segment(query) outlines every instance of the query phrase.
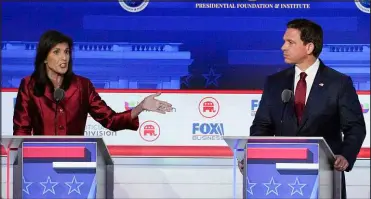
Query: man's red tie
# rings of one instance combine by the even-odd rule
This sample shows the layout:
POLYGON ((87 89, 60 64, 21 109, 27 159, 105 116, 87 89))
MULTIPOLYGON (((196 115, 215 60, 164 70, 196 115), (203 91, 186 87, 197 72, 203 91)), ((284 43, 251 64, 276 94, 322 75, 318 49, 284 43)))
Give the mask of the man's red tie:
POLYGON ((304 72, 301 72, 300 75, 300 79, 297 84, 295 94, 295 110, 298 121, 298 124, 300 124, 305 105, 306 95, 306 91, 307 87, 305 79, 307 76, 308 75, 304 72))

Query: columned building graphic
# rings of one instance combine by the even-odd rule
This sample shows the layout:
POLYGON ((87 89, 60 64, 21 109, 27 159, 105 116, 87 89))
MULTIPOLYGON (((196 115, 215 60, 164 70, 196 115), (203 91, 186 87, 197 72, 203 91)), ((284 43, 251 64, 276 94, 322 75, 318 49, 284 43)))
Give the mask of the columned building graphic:
MULTIPOLYGON (((191 52, 180 50, 181 43, 102 43, 90 42, 88 43, 76 42, 73 55, 75 72, 91 79, 97 88, 124 89, 179 89, 181 82, 180 80, 182 76, 187 76, 189 72, 188 68, 194 62, 191 58, 191 52)), ((370 90, 370 44, 325 44, 320 57, 327 65, 335 69, 352 77, 356 90, 370 90)), ((2 87, 18 87, 22 77, 28 75, 32 72, 36 46, 37 42, 9 41, 4 41, 1 46, 2 52, 2 87)), ((258 67, 262 65, 267 65, 278 66, 283 65, 283 59, 281 50, 228 50, 228 65, 242 65, 246 67, 258 67)))
MULTIPOLYGON (((73 66, 76 73, 87 77, 91 79, 96 87, 101 88, 105 88, 138 89, 142 88, 149 89, 180 89, 180 77, 188 74, 188 67, 192 64, 191 53, 188 51, 180 51, 181 43, 96 43, 92 42, 86 43, 76 42, 74 48, 73 60, 74 60, 73 66)), ((1 48, 2 50, 2 87, 18 87, 22 77, 29 75, 33 70, 33 66, 34 58, 37 46, 37 42, 23 42, 3 41, 1 48)))
POLYGON ((335 69, 352 77, 354 85, 357 90, 370 90, 370 44, 334 44, 330 45, 325 45, 322 53, 321 57, 326 63, 326 64, 335 69))
MULTIPOLYGON (((352 78, 354 85, 357 90, 370 90, 370 44, 324 44, 320 59, 328 66, 348 75, 352 78)), ((228 61, 230 65, 245 65, 249 67, 274 66, 283 66, 283 58, 282 51, 278 50, 229 50, 228 55, 228 61)))

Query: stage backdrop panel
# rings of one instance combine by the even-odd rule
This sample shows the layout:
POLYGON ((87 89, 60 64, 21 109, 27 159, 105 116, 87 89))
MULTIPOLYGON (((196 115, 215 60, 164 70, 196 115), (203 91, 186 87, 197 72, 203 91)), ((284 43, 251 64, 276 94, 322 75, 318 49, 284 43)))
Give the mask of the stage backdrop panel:
MULTIPOLYGON (((258 107, 261 96, 258 91, 246 92, 232 92, 234 91, 215 93, 217 92, 186 92, 166 91, 157 98, 172 103, 174 107, 172 112, 163 115, 151 112, 145 112, 140 115, 140 128, 136 131, 132 131, 126 130, 114 132, 103 127, 92 118, 88 116, 86 127, 85 136, 103 136, 105 141, 109 145, 168 146, 226 146, 225 142, 221 139, 223 135, 230 136, 244 136, 249 135, 249 130, 258 107)), ((107 89, 100 92, 101 97, 117 112, 128 110, 137 105, 146 96, 156 91, 145 91, 141 93, 133 91, 129 93, 126 91, 107 92, 107 89)), ((13 91, 9 92, 2 92, 1 109, 2 119, 1 123, 2 129, 2 135, 11 135, 13 126, 12 120, 14 103, 17 93, 13 91)), ((370 97, 369 93, 359 94, 360 103, 361 101, 367 129, 367 135, 363 147, 370 147, 370 118, 369 105, 370 97)))
POLYGON ((370 3, 366 0, 353 0, 336 2, 328 1, 293 2, 276 1, 246 0, 225 2, 221 1, 208 2, 172 1, 163 2, 154 0, 144 1, 125 1, 121 0, 103 1, 59 1, 41 2, 9 1, 2 3, 1 18, 2 42, 1 46, 2 54, 2 86, 8 88, 17 88, 21 78, 32 73, 36 45, 42 33, 50 29, 56 29, 72 37, 75 43, 74 52, 74 71, 91 79, 97 88, 108 89, 172 89, 176 90, 215 89, 248 90, 263 89, 263 84, 266 76, 289 67, 284 61, 281 49, 286 23, 295 18, 306 18, 314 21, 322 26, 324 31, 324 45, 320 58, 329 66, 352 77, 356 90, 370 90, 370 3))

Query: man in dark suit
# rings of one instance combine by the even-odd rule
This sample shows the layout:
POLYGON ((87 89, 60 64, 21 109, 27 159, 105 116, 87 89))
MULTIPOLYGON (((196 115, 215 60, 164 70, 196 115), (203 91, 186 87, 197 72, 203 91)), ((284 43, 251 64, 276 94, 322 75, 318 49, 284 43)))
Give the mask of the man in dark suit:
MULTIPOLYGON (((305 19, 297 19, 287 23, 287 29, 283 38, 284 42, 282 49, 285 62, 294 66, 269 76, 266 80, 261 101, 250 130, 250 136, 308 136, 323 137, 329 145, 336 157, 334 168, 340 171, 350 171, 355 163, 358 154, 365 138, 366 131, 364 119, 357 93, 350 77, 334 70, 328 67, 318 58, 322 50, 323 42, 323 32, 321 27, 313 22, 305 19), (295 97, 287 105, 281 127, 281 118, 284 104, 281 99, 281 92, 286 89, 293 91, 295 97)), ((342 198, 346 198, 345 180, 343 180, 342 198)))

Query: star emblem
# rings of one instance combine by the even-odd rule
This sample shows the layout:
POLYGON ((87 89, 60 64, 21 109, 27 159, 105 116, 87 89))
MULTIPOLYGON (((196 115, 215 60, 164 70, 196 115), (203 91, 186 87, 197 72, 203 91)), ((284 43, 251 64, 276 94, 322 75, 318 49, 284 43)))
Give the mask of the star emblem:
POLYGON ((251 183, 248 177, 247 178, 247 185, 246 183, 247 187, 247 192, 251 194, 252 196, 253 194, 252 188, 258 183, 251 183))
POLYGON ((60 183, 56 182, 52 182, 50 177, 49 175, 46 182, 40 182, 40 184, 44 187, 43 194, 43 195, 48 192, 50 191, 51 193, 55 194, 55 192, 54 187, 60 183))
POLYGON ((278 193, 277 189, 280 185, 281 187, 281 183, 275 183, 274 178, 272 177, 269 183, 263 183, 265 187, 266 185, 267 189, 266 195, 270 195, 268 194, 273 193, 277 195, 278 197, 278 193))
POLYGON ((218 81, 217 81, 221 76, 221 74, 216 74, 212 68, 210 68, 210 70, 208 74, 203 74, 203 76, 206 80, 206 84, 205 87, 209 86, 210 85, 216 85, 214 86, 218 87, 218 81))
POLYGON ((191 77, 192 79, 192 74, 188 74, 182 82, 182 84, 184 84, 188 87, 190 87, 190 84, 189 86, 190 82, 191 77))
POLYGON ((79 182, 77 181, 75 175, 72 180, 72 182, 68 182, 64 183, 68 186, 69 186, 69 190, 68 195, 72 193, 73 192, 75 192, 81 195, 80 189, 80 185, 81 186, 85 183, 83 182, 79 182), (74 187, 73 189, 71 188, 74 187))
POLYGON ((296 183, 291 184, 287 184, 292 188, 291 196, 295 194, 296 193, 301 194, 299 195, 303 196, 302 188, 307 185, 305 184, 301 184, 298 179, 297 176, 295 182, 296 183))
POLYGON ((23 187, 25 187, 21 190, 23 191, 29 195, 30 193, 29 194, 29 189, 28 189, 31 184, 33 184, 33 182, 27 182, 24 176, 23 177, 23 187))

